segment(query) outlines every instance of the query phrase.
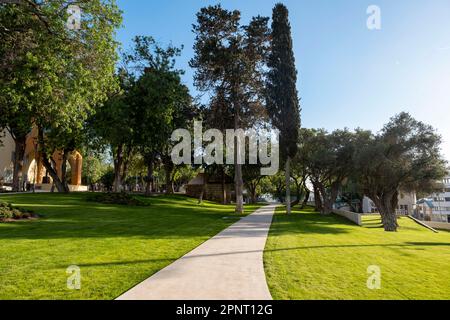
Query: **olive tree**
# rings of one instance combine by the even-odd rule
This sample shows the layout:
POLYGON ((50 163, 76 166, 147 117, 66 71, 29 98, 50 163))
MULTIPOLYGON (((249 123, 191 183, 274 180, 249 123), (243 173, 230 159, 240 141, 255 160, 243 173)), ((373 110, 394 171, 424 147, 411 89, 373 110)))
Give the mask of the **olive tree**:
POLYGON ((354 154, 355 175, 364 192, 376 205, 380 213, 385 231, 397 231, 398 226, 396 213, 399 192, 432 190, 437 180, 442 179, 446 173, 446 163, 441 154, 441 138, 436 132, 433 127, 416 120, 407 113, 403 112, 393 117, 378 134, 369 134, 365 132, 360 132, 356 141, 357 147, 354 154))

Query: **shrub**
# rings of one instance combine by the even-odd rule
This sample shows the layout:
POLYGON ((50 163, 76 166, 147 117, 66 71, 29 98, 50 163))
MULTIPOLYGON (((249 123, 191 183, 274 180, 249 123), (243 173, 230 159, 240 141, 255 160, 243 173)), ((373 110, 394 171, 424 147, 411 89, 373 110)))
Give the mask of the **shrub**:
POLYGON ((17 208, 8 203, 2 202, 0 202, 0 221, 9 220, 18 220, 27 219, 31 218, 35 216, 32 211, 17 208))
POLYGON ((132 195, 123 192, 121 193, 106 193, 94 194, 89 196, 88 201, 101 203, 108 204, 113 204, 133 206, 148 206, 147 203, 137 198, 132 195))
POLYGON ((114 172, 114 170, 110 168, 101 176, 100 181, 103 185, 106 190, 111 191, 113 187, 115 175, 114 172))

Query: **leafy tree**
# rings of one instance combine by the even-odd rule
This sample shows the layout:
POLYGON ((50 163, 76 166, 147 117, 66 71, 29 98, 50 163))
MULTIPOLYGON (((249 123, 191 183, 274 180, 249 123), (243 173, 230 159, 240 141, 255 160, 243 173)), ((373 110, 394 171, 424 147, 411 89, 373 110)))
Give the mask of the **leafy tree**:
POLYGON ((287 214, 291 214, 290 185, 290 168, 291 160, 296 154, 298 150, 298 141, 300 125, 300 111, 298 95, 296 87, 297 74, 293 49, 290 23, 288 17, 288 10, 283 4, 277 4, 273 10, 272 35, 271 39, 272 43, 268 64, 269 70, 267 82, 267 109, 273 125, 280 131, 280 148, 281 156, 285 163, 286 199, 286 206, 287 214))
POLYGON ((259 193, 260 195, 261 190, 260 186, 261 182, 264 177, 260 175, 261 165, 243 165, 243 178, 245 186, 249 194, 250 203, 256 203, 259 193))
POLYGON ((180 81, 183 71, 175 69, 175 58, 180 55, 181 49, 171 46, 164 48, 157 44, 152 37, 135 37, 135 50, 127 57, 135 65, 140 76, 133 90, 133 97, 135 113, 137 117, 135 124, 137 141, 147 167, 147 184, 146 193, 150 193, 150 187, 153 175, 155 161, 159 158, 163 162, 166 173, 166 193, 173 193, 172 173, 175 167, 171 159, 170 152, 172 144, 171 139, 172 132, 179 128, 187 128, 196 113, 196 109, 193 103, 188 88, 180 81))
POLYGON ((15 149, 13 163, 13 182, 12 187, 13 191, 18 192, 20 191, 20 182, 22 174, 27 137, 31 130, 32 118, 27 108, 17 108, 12 106, 12 104, 4 104, 0 102, 4 106, 0 106, 0 131, 6 130, 10 135, 14 141, 15 145, 15 149))
POLYGON ((284 172, 280 171, 276 175, 270 176, 268 178, 272 187, 272 191, 270 192, 274 197, 278 199, 279 203, 284 201, 284 196, 286 191, 285 186, 286 188, 285 181, 285 177, 284 172))
POLYGON ((107 101, 101 106, 97 108, 95 113, 89 118, 88 122, 90 143, 93 149, 104 151, 107 149, 112 153, 114 172, 114 179, 113 188, 114 192, 121 192, 122 184, 126 177, 129 164, 136 150, 136 143, 134 125, 135 127, 135 114, 132 109, 130 92, 135 84, 135 78, 125 69, 120 69, 117 75, 117 80, 120 85, 120 90, 111 95, 107 101))
POLYGON ((347 130, 336 130, 331 133, 329 133, 324 130, 314 130, 302 129, 302 157, 315 192, 316 204, 323 214, 330 214, 343 184, 352 173, 352 157, 354 153, 354 135, 347 130))
POLYGON ((29 47, 12 60, 19 61, 17 69, 12 70, 11 75, 6 81, 2 80, 2 94, 6 101, 11 101, 19 106, 26 106, 33 117, 33 123, 38 129, 39 152, 45 167, 59 191, 69 192, 65 176, 65 168, 68 155, 76 149, 82 140, 83 126, 88 115, 94 111, 94 107, 105 100, 108 93, 115 87, 114 72, 116 57, 116 43, 114 39, 114 30, 120 25, 121 17, 114 0, 69 1, 65 0, 43 1, 29 0, 6 6, 6 18, 2 20, 2 29, 10 31, 11 43, 18 39, 28 39, 29 47), (70 30, 65 26, 68 19, 67 6, 75 2, 82 10, 81 30, 70 30), (56 165, 59 159, 55 159, 55 154, 62 162, 62 177, 58 177, 56 165))
POLYGON ((362 204, 363 204, 364 194, 361 187, 351 177, 342 187, 340 194, 340 199, 342 203, 346 203, 350 208, 351 212, 363 213, 363 209, 362 204))
POLYGON ((170 181, 174 184, 174 188, 175 190, 179 190, 182 186, 186 184, 196 176, 198 172, 192 166, 186 165, 179 165, 181 166, 176 166, 172 173, 170 181))
POLYGON ((362 187, 365 193, 376 205, 380 213, 385 231, 397 231, 398 226, 396 213, 399 192, 432 190, 437 180, 441 180, 445 176, 447 169, 440 150, 441 138, 432 127, 414 119, 410 114, 403 112, 392 118, 384 127, 380 133, 375 135, 364 132, 360 132, 357 139, 357 150, 354 157, 357 181, 362 187))
POLYGON ((106 172, 101 176, 100 181, 106 191, 113 191, 113 187, 115 175, 114 170, 113 168, 108 168, 106 172))
MULTIPOLYGON (((196 37, 196 42, 194 46, 195 56, 190 62, 190 66, 196 69, 195 84, 200 91, 210 91, 217 101, 223 104, 215 111, 225 113, 227 120, 232 115, 234 129, 245 129, 254 125, 256 121, 264 115, 263 102, 263 69, 267 57, 268 49, 269 30, 267 26, 268 18, 258 16, 253 18, 247 26, 240 25, 240 12, 236 10, 232 11, 225 10, 219 5, 202 8, 197 14, 197 23, 192 27, 196 37)), ((236 213, 243 213, 243 189, 242 166, 235 155, 234 167, 235 177, 236 213)))
POLYGON ((308 180, 309 176, 305 160, 305 156, 300 149, 296 156, 292 159, 291 174, 290 172, 291 178, 295 184, 296 196, 297 200, 292 204, 294 205, 301 203, 302 209, 307 203, 310 195, 310 191, 307 185, 308 180), (302 194, 304 196, 302 201, 302 194))
MULTIPOLYGON (((227 129, 234 127, 234 117, 233 110, 229 107, 231 104, 225 92, 224 88, 218 88, 215 96, 212 97, 208 107, 202 108, 201 117, 203 121, 204 130, 213 129, 220 130, 224 137, 227 129)), ((232 199, 227 199, 226 184, 226 176, 232 169, 228 164, 217 164, 214 170, 216 175, 220 176, 222 189, 222 203, 227 204, 232 199)), ((224 147, 224 156, 226 156, 226 150, 224 147)), ((207 174, 207 170, 203 171, 207 174)))
POLYGON ((104 160, 104 155, 90 154, 84 153, 82 172, 82 178, 83 184, 91 186, 94 184, 101 182, 101 178, 109 169, 109 165, 105 159, 104 160))
POLYGON ((22 18, 28 11, 28 15, 33 15, 33 11, 21 10, 17 4, 5 4, 0 7, 0 116, 0 131, 7 130, 15 142, 13 181, 13 191, 20 191, 20 182, 24 159, 26 139, 31 130, 32 123, 31 104, 29 97, 23 94, 17 94, 22 90, 21 88, 27 85, 28 78, 24 76, 28 72, 27 57, 27 52, 35 47, 33 32, 26 29, 31 27, 34 23, 31 19, 26 20, 22 18), (22 19, 22 23, 17 22, 18 19, 22 19))

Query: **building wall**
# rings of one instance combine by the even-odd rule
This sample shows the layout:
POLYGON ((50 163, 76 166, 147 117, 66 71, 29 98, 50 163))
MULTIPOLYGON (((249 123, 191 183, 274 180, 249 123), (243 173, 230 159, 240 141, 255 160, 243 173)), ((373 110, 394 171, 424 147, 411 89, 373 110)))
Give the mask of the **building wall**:
MULTIPOLYGON (((398 199, 398 206, 397 210, 399 214, 409 215, 413 214, 416 207, 417 199, 415 193, 400 192, 398 199)), ((378 212, 376 207, 373 201, 369 197, 364 197, 363 202, 363 213, 373 213, 378 212)))
MULTIPOLYGON (((204 195, 204 199, 212 201, 221 202, 223 201, 222 184, 207 184, 206 191, 204 195)), ((198 198, 202 191, 204 185, 194 184, 186 185, 186 195, 191 197, 198 198)), ((226 183, 225 187, 227 202, 231 202, 232 192, 231 194, 232 185, 226 183)))
POLYGON ((400 192, 400 194, 398 200, 398 204, 399 208, 398 209, 400 214, 414 215, 413 214, 416 207, 417 200, 416 193, 408 192, 400 192))
POLYGON ((433 215, 436 218, 432 220, 443 221, 449 221, 450 211, 450 176, 447 176, 442 180, 444 187, 441 193, 436 193, 432 194, 429 198, 433 200, 433 215))
POLYGON ((0 182, 2 181, 8 183, 12 182, 12 177, 13 163, 12 161, 13 157, 13 153, 15 149, 15 145, 13 140, 11 136, 6 132, 2 132, 4 133, 0 133, 0 142, 1 140, 0 149, 0 182))
MULTIPOLYGON (((22 172, 22 179, 26 182, 37 184, 39 186, 45 184, 46 171, 42 162, 42 156, 37 150, 36 145, 37 135, 38 133, 36 128, 34 128, 27 137, 25 150, 24 161, 22 172)), ((11 136, 5 131, 1 136, 2 146, 0 146, 0 183, 12 183, 13 160, 13 156, 15 148, 15 143, 11 136)), ((82 162, 82 155, 76 151, 69 155, 67 160, 71 170, 71 184, 75 186, 81 186, 82 162)), ((61 178, 62 158, 60 152, 56 151, 52 156, 56 163, 56 170, 61 178)), ((42 186, 42 190, 47 187, 42 186)), ((51 180, 49 177, 49 181, 51 184, 51 180)))

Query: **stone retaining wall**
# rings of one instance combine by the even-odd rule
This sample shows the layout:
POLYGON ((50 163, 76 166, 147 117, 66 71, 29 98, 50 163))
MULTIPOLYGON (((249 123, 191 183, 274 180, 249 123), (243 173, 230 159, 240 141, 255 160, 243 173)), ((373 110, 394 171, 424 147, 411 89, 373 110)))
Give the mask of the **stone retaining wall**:
POLYGON ((333 213, 335 214, 343 217, 358 225, 358 226, 362 226, 362 215, 354 212, 347 211, 335 209, 333 209, 333 213))

